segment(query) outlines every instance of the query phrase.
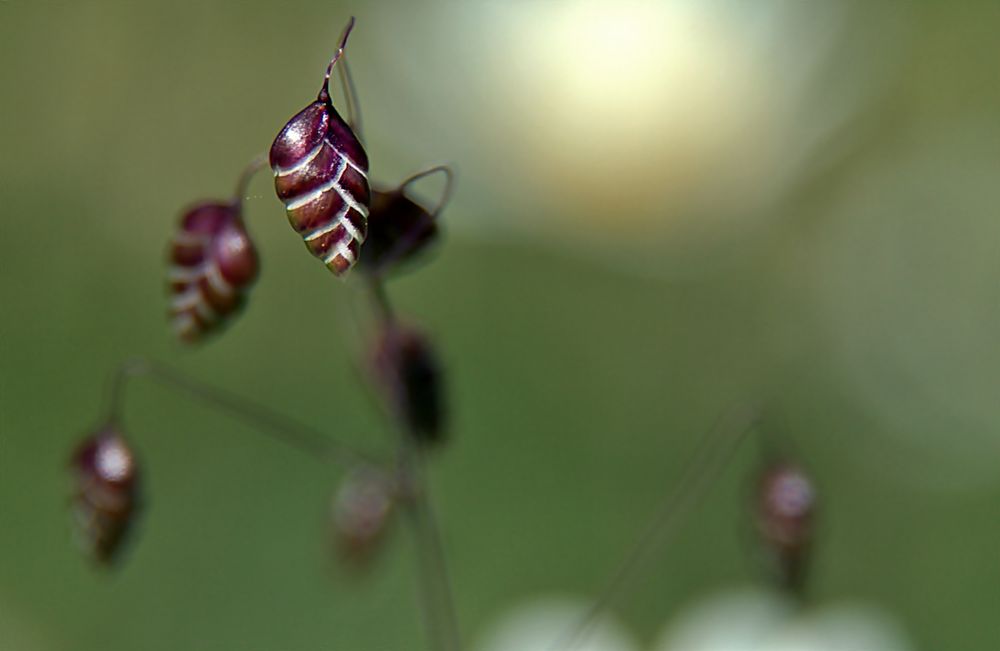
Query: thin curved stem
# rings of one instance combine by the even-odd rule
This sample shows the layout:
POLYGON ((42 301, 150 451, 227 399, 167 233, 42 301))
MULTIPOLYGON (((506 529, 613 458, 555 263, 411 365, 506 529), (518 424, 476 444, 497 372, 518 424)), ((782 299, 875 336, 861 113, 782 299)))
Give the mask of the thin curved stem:
POLYGON ((444 189, 436 207, 432 211, 428 211, 432 217, 437 217, 450 200, 453 188, 454 178, 454 171, 449 165, 438 165, 410 175, 400 183, 399 189, 402 191, 409 185, 416 181, 436 173, 442 173, 446 175, 446 180, 444 189))
POLYGON ((348 38, 355 24, 355 18, 352 16, 342 32, 339 44, 338 50, 328 64, 321 89, 318 96, 318 101, 327 102, 330 100, 329 83, 333 68, 344 53, 348 38))
POLYGON ((414 244, 425 232, 435 224, 438 217, 450 200, 452 194, 455 174, 451 167, 447 165, 438 165, 413 174, 402 181, 396 191, 405 193, 405 189, 414 182, 436 173, 443 173, 446 178, 445 185, 440 198, 434 209, 420 215, 421 219, 413 225, 409 232, 400 238, 386 255, 372 274, 379 279, 390 269, 397 260, 407 253, 414 244))
POLYGON ((583 642, 596 620, 626 589, 636 577, 636 572, 655 549, 658 549, 678 531, 683 520, 716 481, 745 438, 755 427, 758 421, 758 409, 745 407, 722 415, 702 441, 680 479, 661 504, 651 521, 614 572, 597 598, 578 620, 571 625, 549 648, 553 651, 568 651, 583 642))
MULTIPOLYGON (((425 478, 423 452, 418 442, 395 420, 395 425, 399 428, 397 465, 402 507, 408 518, 414 538, 419 578, 421 607, 429 641, 434 651, 461 651, 462 647, 446 557, 444 553, 440 532, 432 506, 425 478)), ((381 277, 371 276, 366 285, 378 321, 383 329, 391 327, 396 317, 381 277)))
POLYGON ((234 200, 235 205, 239 208, 246 197, 249 185, 256 173, 266 165, 267 161, 267 157, 265 153, 260 153, 249 162, 242 172, 238 180, 234 200))
POLYGON ((368 283, 369 294, 371 298, 377 317, 384 329, 395 323, 395 314, 384 283, 380 276, 372 276, 368 283))
POLYGON ((789 428, 785 413, 770 405, 760 416, 760 420, 763 425, 757 437, 760 457, 766 461, 774 461, 779 459, 802 458, 788 434, 789 428))
POLYGON ((417 549, 418 569, 425 623, 433 648, 442 651, 460 651, 462 646, 446 558, 439 529, 429 496, 424 473, 424 464, 421 449, 407 438, 400 455, 400 470, 406 493, 403 505, 411 523, 417 549))
POLYGON ((106 420, 111 423, 119 423, 124 407, 126 386, 129 380, 141 377, 146 377, 226 413, 249 424, 268 437, 300 451, 311 457, 345 467, 352 467, 360 463, 377 463, 371 456, 357 451, 351 447, 289 417, 266 407, 252 400, 192 379, 176 370, 162 364, 142 358, 136 358, 124 362, 116 371, 111 381, 106 420))
POLYGON ((358 140, 363 142, 362 125, 362 116, 360 106, 359 97, 349 65, 348 58, 345 53, 342 57, 338 69, 339 77, 347 105, 348 123, 358 140))

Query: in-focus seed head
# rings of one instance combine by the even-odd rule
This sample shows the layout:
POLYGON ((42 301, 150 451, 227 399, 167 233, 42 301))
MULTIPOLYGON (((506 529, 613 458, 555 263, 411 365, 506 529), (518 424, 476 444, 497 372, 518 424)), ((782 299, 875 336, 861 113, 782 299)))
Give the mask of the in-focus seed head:
MULTIPOLYGON (((342 275, 359 260, 361 246, 367 235, 370 195, 367 154, 354 132, 333 106, 328 90, 329 71, 317 99, 289 120, 276 137, 270 149, 270 164, 274 173, 276 193, 285 206, 290 225, 302 236, 309 251, 323 262, 337 276, 342 275)), ((353 19, 342 38, 340 50, 330 65, 331 70, 343 50, 353 19)))
POLYGON ((444 437, 445 412, 442 369, 432 345, 424 335, 412 328, 400 325, 391 325, 385 329, 375 343, 372 359, 377 385, 394 414, 409 434, 421 444, 434 444, 444 437))
POLYGON ((126 538, 134 523, 138 511, 139 472, 134 453, 120 433, 112 427, 107 427, 86 438, 77 448, 70 461, 74 484, 72 511, 75 536, 84 551, 99 564, 109 565, 118 558, 126 538))
POLYGON ((809 476, 798 466, 788 463, 772 463, 760 475, 756 502, 756 524, 759 535, 765 547, 776 560, 784 582, 787 587, 798 589, 804 577, 806 559, 813 539, 817 504, 815 488, 809 476))
POLYGON ((396 486, 391 477, 383 471, 369 467, 359 467, 348 472, 344 477, 332 501, 331 518, 334 542, 338 555, 343 562, 356 569, 363 569, 367 567, 385 539, 395 510, 396 486))
POLYGON ((238 201, 229 203, 207 201, 195 205, 183 214, 169 249, 168 289, 171 297, 170 316, 175 334, 185 343, 194 343, 207 334, 215 332, 232 321, 242 308, 247 294, 258 276, 259 266, 257 252, 243 222, 238 201))
POLYGON ((360 266, 365 272, 379 273, 409 262, 431 247, 438 240, 439 232, 436 219, 427 208, 405 194, 402 188, 380 190, 373 187, 368 227, 368 237, 361 254, 360 266))

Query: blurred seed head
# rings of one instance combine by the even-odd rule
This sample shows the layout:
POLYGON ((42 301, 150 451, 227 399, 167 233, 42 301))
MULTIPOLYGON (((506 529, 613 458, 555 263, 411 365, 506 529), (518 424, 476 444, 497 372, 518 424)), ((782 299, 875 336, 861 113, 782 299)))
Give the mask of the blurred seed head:
POLYGON ((785 595, 767 590, 740 589, 721 592, 687 606, 675 615, 652 647, 653 651, 846 651, 904 651, 914 648, 895 619, 880 609, 867 604, 848 602, 818 608, 802 609, 785 595))
MULTIPOLYGON (((557 641, 586 614, 591 604, 590 598, 557 596, 542 596, 518 605, 495 622, 475 647, 479 651, 549 651, 571 648, 556 645, 557 641)), ((640 647, 630 633, 612 613, 603 613, 593 623, 587 635, 570 647, 575 651, 634 651, 640 647)))
POLYGON ((369 566, 373 558, 384 542, 394 513, 397 494, 396 483, 390 475, 379 469, 366 466, 353 469, 344 476, 332 502, 331 519, 334 542, 338 556, 348 566, 359 569, 369 566))
POLYGON ((763 469, 758 480, 755 510, 756 527, 760 538, 769 555, 774 560, 783 586, 796 592, 802 589, 809 552, 813 541, 817 503, 815 487, 807 474, 798 466, 785 462, 778 462, 769 465, 763 469))
POLYGON ((243 223, 238 202, 228 203, 206 201, 195 205, 183 214, 171 244, 169 253, 168 288, 171 295, 170 314, 174 331, 180 340, 187 343, 197 342, 205 335, 217 331, 229 323, 244 305, 246 295, 258 276, 259 264, 256 249, 243 223))
POLYGON ((78 446, 70 461, 74 484, 72 503, 72 513, 76 539, 87 554, 100 564, 108 565, 117 559, 137 515, 139 484, 139 472, 134 453, 116 428, 109 426, 89 436, 78 446))
POLYGON ((443 439, 445 416, 443 373, 437 355, 429 340, 418 331, 407 326, 393 324, 385 328, 380 337, 376 340, 372 356, 372 364, 377 385, 394 415, 413 438, 423 444, 435 443, 443 439))
POLYGON ((378 274, 409 263, 433 245, 438 240, 439 232, 435 217, 429 209, 406 194, 403 187, 389 189, 373 187, 368 237, 361 251, 360 267, 366 272, 378 274))

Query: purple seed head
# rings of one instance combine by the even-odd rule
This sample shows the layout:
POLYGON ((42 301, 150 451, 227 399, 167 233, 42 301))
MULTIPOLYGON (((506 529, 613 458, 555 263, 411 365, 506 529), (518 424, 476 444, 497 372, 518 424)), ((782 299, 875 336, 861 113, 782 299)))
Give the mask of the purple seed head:
POLYGON ((813 538, 817 505, 815 488, 809 476, 798 466, 788 463, 774 463, 763 471, 759 479, 756 506, 756 524, 759 535, 765 547, 775 559, 782 575, 782 580, 788 587, 799 588, 805 571, 805 563, 813 538))
POLYGON ((405 194, 401 188, 380 190, 373 187, 368 229, 368 238, 362 251, 360 265, 363 270, 370 273, 381 273, 396 266, 410 262, 432 246, 438 240, 439 232, 436 220, 428 209, 405 194))
POLYGON ((377 384, 396 417, 410 435, 421 444, 437 443, 444 435, 445 410, 443 402, 443 373, 436 354, 429 340, 417 330, 406 326, 394 324, 387 327, 376 342, 372 358, 377 384))
POLYGON ((345 475, 332 501, 331 518, 334 542, 337 553, 343 562, 356 569, 362 569, 368 566, 385 539, 394 511, 396 499, 396 486, 391 477, 381 470, 369 467, 358 467, 345 475))
POLYGON ((227 203, 208 201, 197 204, 183 214, 169 250, 168 287, 171 295, 170 316, 175 333, 183 342, 192 343, 228 324, 244 305, 246 295, 257 278, 259 267, 257 252, 242 219, 239 202, 227 203))
POLYGON ((341 55, 353 22, 353 18, 342 38, 340 49, 329 65, 319 97, 290 119, 277 135, 271 147, 269 158, 275 178, 275 191, 284 204, 290 224, 303 238, 308 249, 337 276, 342 275, 359 260, 361 246, 367 235, 367 222, 371 198, 368 180, 369 164, 367 154, 354 132, 333 106, 328 90, 329 73, 341 55))
POLYGON ((74 480, 72 511, 76 537, 87 554, 102 565, 108 565, 118 557, 126 537, 136 517, 139 490, 138 467, 134 454, 121 434, 114 427, 107 427, 87 437, 78 447, 71 458, 70 465, 74 480))

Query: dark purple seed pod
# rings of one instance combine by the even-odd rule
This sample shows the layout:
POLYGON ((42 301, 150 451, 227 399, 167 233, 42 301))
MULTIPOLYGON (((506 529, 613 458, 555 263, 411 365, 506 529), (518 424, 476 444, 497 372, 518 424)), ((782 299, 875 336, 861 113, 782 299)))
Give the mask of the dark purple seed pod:
POLYGON ((406 264, 431 247, 439 237, 437 218, 450 197, 453 175, 449 167, 438 166, 419 173, 405 180, 396 188, 373 188, 368 227, 368 237, 361 254, 360 268, 367 273, 380 274, 399 264, 406 264), (446 187, 437 205, 432 208, 409 196, 406 191, 410 184, 429 175, 440 172, 446 174, 446 187))
POLYGON ((394 513, 397 496, 396 484, 388 474, 381 470, 370 467, 360 467, 352 470, 345 475, 332 501, 331 520, 334 546, 341 561, 356 569, 362 569, 368 566, 385 539, 394 513))
POLYGON ((70 464, 75 484, 72 502, 72 509, 76 538, 88 555, 100 564, 107 565, 115 560, 123 547, 123 543, 136 517, 139 491, 138 468, 134 454, 121 434, 114 428, 109 426, 86 438, 73 454, 70 464))
POLYGON ((756 527, 765 548, 776 563, 783 585, 794 591, 801 590, 805 576, 806 564, 814 533, 816 505, 816 493, 812 482, 806 473, 796 465, 782 462, 769 465, 759 476, 756 502, 756 527))
POLYGON ((175 333, 183 342, 192 343, 227 324, 242 309, 247 294, 258 276, 259 266, 257 252, 242 219, 241 199, 249 179, 262 163, 254 162, 245 171, 240 181, 237 198, 229 203, 207 201, 195 205, 183 214, 169 250, 168 288, 171 295, 170 316, 175 333))
POLYGON ((394 324, 387 327, 376 342, 373 355, 373 364, 376 381, 395 416, 413 438, 423 444, 435 443, 443 438, 445 414, 442 371, 435 352, 428 339, 415 329, 394 324))
POLYGON ((339 49, 329 65, 317 99, 292 118, 277 135, 270 149, 270 164, 274 173, 276 193, 284 204, 291 225, 303 238, 308 249, 338 277, 358 262, 361 246, 367 235, 370 193, 367 175, 369 166, 367 155, 352 129, 333 106, 329 90, 329 80, 333 67, 341 56, 354 23, 353 17, 342 35, 339 49))

